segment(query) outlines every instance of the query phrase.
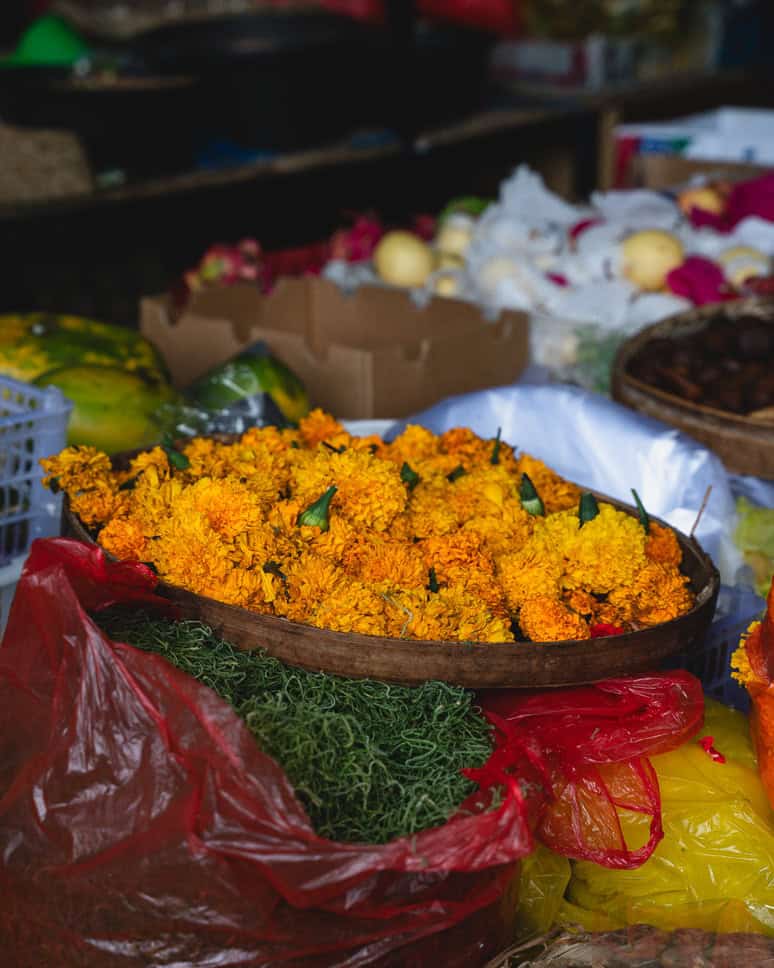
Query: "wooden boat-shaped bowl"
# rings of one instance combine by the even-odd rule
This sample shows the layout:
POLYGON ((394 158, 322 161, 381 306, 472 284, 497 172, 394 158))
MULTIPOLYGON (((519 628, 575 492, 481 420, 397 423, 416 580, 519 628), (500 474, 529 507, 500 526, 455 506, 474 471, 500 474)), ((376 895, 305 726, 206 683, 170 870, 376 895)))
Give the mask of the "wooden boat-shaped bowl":
POLYGON ((757 316, 774 326, 774 300, 756 296, 719 305, 712 304, 690 310, 648 326, 628 339, 620 346, 613 366, 612 379, 612 394, 615 400, 646 415, 660 420, 686 433, 714 451, 731 472, 774 479, 774 422, 750 417, 692 402, 644 382, 630 372, 630 362, 653 340, 676 339, 702 331, 712 318, 722 315, 734 319, 744 316, 757 316))
MULTIPOLYGON (((615 636, 555 643, 472 643, 410 640, 331 631, 228 605, 160 581, 157 592, 178 605, 180 617, 208 624, 220 637, 246 650, 259 648, 292 666, 355 678, 370 678, 413 686, 433 679, 470 688, 539 688, 575 685, 655 670, 667 656, 698 648, 713 618, 720 584, 719 575, 712 562, 695 540, 675 531, 683 553, 683 568, 697 601, 688 613, 667 623, 615 636)), ((92 545, 94 538, 64 501, 64 533, 92 545)), ((596 496, 633 515, 634 508, 600 495, 596 496)))

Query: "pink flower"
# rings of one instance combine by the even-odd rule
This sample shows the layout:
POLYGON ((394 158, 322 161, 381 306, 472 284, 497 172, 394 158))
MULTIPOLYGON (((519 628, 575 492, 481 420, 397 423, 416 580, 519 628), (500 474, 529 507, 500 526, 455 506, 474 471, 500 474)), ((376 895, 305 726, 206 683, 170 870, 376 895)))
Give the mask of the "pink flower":
POLYGON ((667 275, 667 288, 676 295, 685 297, 697 305, 720 302, 736 298, 737 294, 727 282, 721 268, 711 260, 698 256, 689 256, 681 265, 667 275))
POLYGON ((756 178, 734 184, 729 193, 725 211, 719 215, 695 208, 691 210, 690 219, 693 225, 697 227, 707 226, 724 233, 731 232, 745 217, 756 216, 774 223, 774 173, 768 173, 756 178))

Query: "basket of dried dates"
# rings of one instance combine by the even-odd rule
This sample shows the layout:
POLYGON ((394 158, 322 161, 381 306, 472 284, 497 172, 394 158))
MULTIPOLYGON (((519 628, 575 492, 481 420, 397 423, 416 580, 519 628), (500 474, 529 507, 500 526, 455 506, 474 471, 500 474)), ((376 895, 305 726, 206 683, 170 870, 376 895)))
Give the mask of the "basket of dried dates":
POLYGON ((757 296, 716 305, 709 305, 666 319, 645 329, 626 341, 618 351, 613 372, 613 395, 617 401, 674 426, 715 450, 730 471, 774 479, 774 297, 757 296))

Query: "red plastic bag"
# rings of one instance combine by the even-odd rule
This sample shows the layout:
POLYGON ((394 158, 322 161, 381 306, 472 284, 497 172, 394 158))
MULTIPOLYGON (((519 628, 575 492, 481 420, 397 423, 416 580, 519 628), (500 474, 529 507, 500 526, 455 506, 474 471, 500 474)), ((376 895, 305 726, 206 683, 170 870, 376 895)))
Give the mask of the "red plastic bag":
POLYGON ((534 774, 517 747, 504 739, 497 754, 508 773, 502 804, 484 813, 485 797, 472 797, 447 825, 380 846, 333 843, 316 836, 279 765, 265 755, 232 709, 205 686, 160 658, 108 640, 85 612, 125 600, 164 605, 154 594, 155 578, 143 564, 109 562, 99 550, 64 539, 35 542, 18 588, 0 655, 0 939, 6 964, 19 968, 86 966, 368 965, 479 965, 503 943, 500 901, 517 863, 532 847, 527 804, 514 777, 534 774))
POLYGON ((673 750, 694 735, 703 725, 704 705, 701 683, 687 672, 674 671, 655 675, 613 679, 592 686, 528 694, 511 692, 487 693, 480 697, 486 713, 496 726, 517 745, 531 741, 551 795, 542 810, 537 829, 538 836, 552 849, 571 858, 590 860, 610 868, 636 868, 646 861, 663 836, 659 789, 656 775, 647 757, 673 750), (651 816, 649 840, 634 850, 626 844, 618 810, 630 810, 651 816))

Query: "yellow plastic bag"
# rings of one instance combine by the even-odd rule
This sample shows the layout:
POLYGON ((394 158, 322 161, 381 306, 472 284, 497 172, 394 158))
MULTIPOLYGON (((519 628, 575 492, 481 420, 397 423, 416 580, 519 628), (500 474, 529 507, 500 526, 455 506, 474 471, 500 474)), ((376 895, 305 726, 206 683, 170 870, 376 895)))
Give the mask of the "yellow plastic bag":
MULTIPOLYGON (((689 928, 723 932, 740 931, 774 935, 774 821, 757 769, 745 716, 708 700, 704 728, 700 736, 713 736, 713 747, 727 759, 725 763, 716 762, 695 739, 672 752, 651 758, 661 788, 664 836, 651 858, 637 870, 609 870, 588 862, 573 862, 571 878, 558 917, 563 924, 579 924, 588 930, 607 930, 643 922, 665 930, 689 928)), ((630 814, 622 818, 628 840, 646 836, 642 819, 630 814)))

